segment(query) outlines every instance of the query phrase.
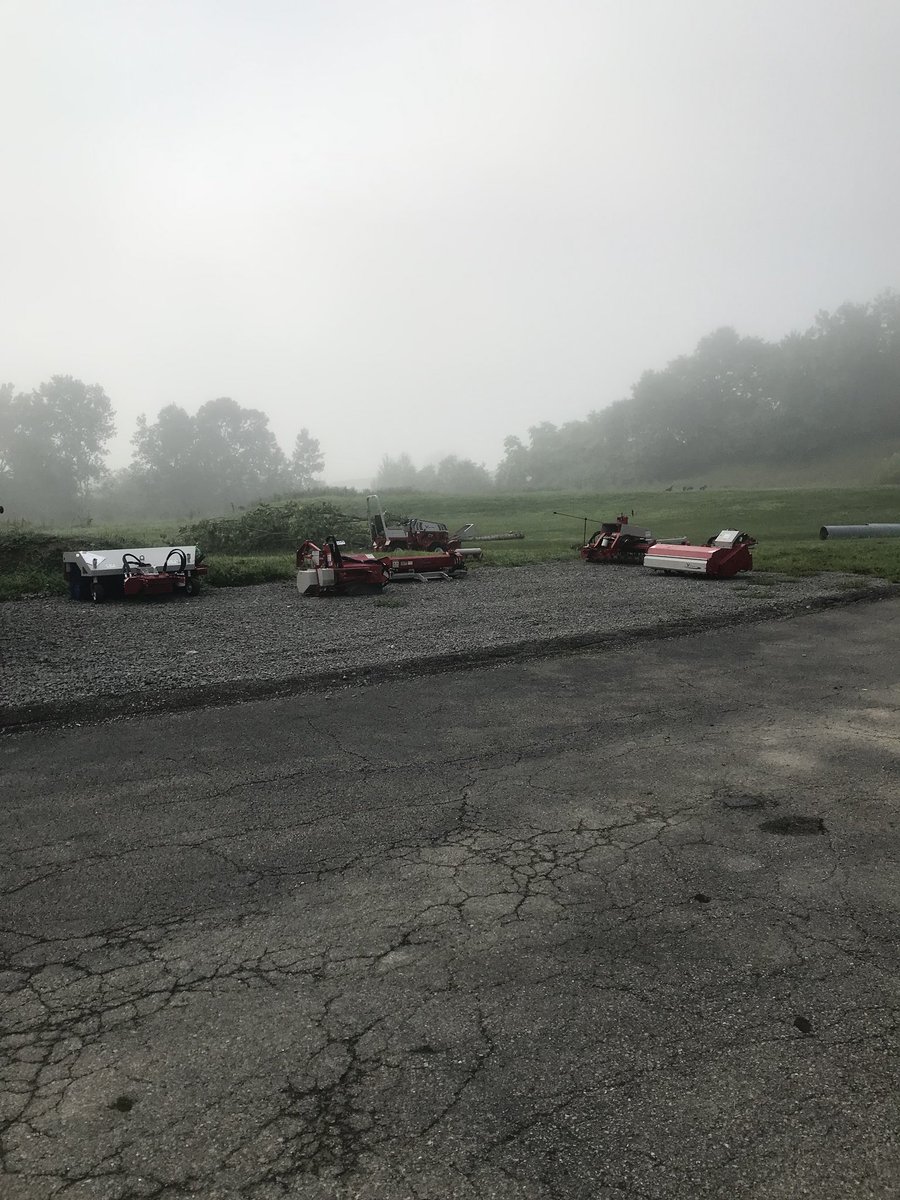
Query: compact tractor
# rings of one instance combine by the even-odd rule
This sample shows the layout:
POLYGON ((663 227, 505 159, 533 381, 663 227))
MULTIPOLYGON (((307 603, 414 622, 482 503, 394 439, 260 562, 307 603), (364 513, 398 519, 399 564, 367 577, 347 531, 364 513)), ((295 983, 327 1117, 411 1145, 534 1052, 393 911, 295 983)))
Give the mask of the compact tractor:
POLYGON ((193 596, 198 589, 198 578, 207 573, 207 567, 201 563, 203 557, 196 546, 174 546, 72 551, 63 553, 64 572, 71 597, 77 600, 89 600, 97 604, 111 597, 153 596, 176 593, 193 596))
MULTIPOLYGON (((402 550, 423 550, 435 552, 461 549, 462 540, 474 527, 473 523, 466 524, 454 533, 450 532, 446 524, 414 518, 407 518, 395 524, 389 524, 377 495, 369 495, 366 500, 367 514, 373 550, 378 551, 393 549, 402 550)), ((480 557, 480 551, 473 548, 468 551, 468 557, 480 557)))
POLYGON ((466 569, 466 557, 463 551, 456 549, 423 554, 396 557, 366 553, 346 553, 343 549, 344 543, 330 536, 321 547, 308 539, 298 549, 296 558, 298 591, 305 596, 342 595, 379 595, 390 582, 425 582, 430 579, 449 579, 466 569))

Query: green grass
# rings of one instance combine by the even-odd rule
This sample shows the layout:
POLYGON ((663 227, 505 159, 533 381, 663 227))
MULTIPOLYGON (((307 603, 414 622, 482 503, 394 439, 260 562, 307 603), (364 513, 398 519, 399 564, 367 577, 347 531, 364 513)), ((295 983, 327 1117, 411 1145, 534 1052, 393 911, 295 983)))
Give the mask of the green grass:
MULTIPOLYGON (((485 543, 482 565, 512 566, 573 559, 582 538, 583 522, 556 513, 587 515, 587 534, 621 511, 634 512, 633 522, 650 528, 659 537, 685 536, 699 543, 726 526, 745 530, 759 539, 753 562, 758 570, 807 575, 825 571, 852 572, 900 581, 900 539, 819 541, 820 525, 900 520, 900 487, 744 491, 728 488, 689 492, 531 493, 461 497, 404 493, 383 493, 381 499, 391 513, 444 521, 452 530, 474 520, 477 534, 468 544, 478 544, 478 534, 518 530, 525 534, 525 541, 485 543)), ((63 548, 164 544, 177 538, 178 520, 116 527, 81 527, 29 535, 0 530, 0 600, 47 590, 63 592, 60 554, 63 548)), ((208 583, 213 586, 238 586, 294 577, 294 546, 279 553, 224 555, 210 555, 208 583)), ((365 498, 341 498, 345 512, 365 514, 365 498)))

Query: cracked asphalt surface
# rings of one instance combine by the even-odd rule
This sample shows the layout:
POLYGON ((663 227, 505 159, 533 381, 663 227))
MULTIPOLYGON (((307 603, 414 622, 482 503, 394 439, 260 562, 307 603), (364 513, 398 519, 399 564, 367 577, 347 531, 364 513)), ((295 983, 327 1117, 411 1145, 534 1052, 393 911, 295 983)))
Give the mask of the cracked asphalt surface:
POLYGON ((8 1197, 122 1200, 132 1197, 452 1198, 895 1197, 900 1195, 898 1057, 898 680, 896 639, 898 599, 782 621, 389 684, 72 728, 12 732, 0 740, 3 837, 0 881, 0 1195, 8 1197))

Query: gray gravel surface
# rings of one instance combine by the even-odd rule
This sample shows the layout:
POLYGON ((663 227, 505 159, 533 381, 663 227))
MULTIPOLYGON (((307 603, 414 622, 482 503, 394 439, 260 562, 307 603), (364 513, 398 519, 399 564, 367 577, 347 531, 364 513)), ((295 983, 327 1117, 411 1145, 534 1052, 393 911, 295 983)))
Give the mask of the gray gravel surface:
POLYGON ((534 643, 588 645, 593 640, 691 626, 698 628, 780 615, 891 588, 882 581, 836 574, 799 578, 759 574, 723 581, 659 575, 636 567, 594 567, 577 561, 512 568, 480 567, 451 582, 393 584, 382 597, 301 598, 291 582, 205 591, 197 598, 170 597, 93 606, 56 596, 0 604, 0 718, 9 723, 35 705, 80 708, 98 700, 100 709, 120 699, 123 712, 151 701, 185 703, 227 688, 239 699, 288 681, 309 681, 326 676, 356 678, 361 669, 410 664, 423 659, 497 653, 504 647, 535 648, 534 643))

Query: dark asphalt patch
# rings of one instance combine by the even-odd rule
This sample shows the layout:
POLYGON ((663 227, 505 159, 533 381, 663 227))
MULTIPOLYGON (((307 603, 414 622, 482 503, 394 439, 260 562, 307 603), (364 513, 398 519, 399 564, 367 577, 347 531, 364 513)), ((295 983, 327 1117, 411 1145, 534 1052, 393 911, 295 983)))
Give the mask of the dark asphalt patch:
POLYGON ((760 823, 759 828, 765 832, 791 836, 807 836, 827 833, 823 818, 797 815, 786 815, 760 823))

